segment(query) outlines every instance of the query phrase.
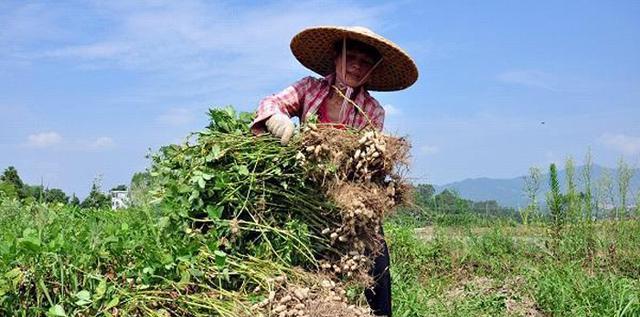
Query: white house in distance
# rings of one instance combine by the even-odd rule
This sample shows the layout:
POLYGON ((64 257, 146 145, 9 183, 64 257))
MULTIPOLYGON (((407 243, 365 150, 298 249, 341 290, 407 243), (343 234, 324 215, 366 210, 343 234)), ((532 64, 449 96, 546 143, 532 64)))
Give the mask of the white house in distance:
POLYGON ((127 190, 114 190, 110 191, 112 206, 112 210, 114 210, 122 208, 127 208, 129 205, 130 200, 129 195, 129 191, 127 190))

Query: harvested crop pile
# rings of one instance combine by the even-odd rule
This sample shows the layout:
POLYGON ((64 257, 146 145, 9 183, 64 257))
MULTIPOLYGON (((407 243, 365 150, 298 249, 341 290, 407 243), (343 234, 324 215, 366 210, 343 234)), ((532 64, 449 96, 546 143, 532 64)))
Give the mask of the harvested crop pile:
MULTIPOLYGON (((196 134, 182 145, 166 146, 154 159, 153 174, 159 181, 158 195, 165 206, 178 211, 174 216, 176 221, 181 221, 186 231, 205 235, 214 241, 220 251, 237 257, 252 256, 279 262, 287 266, 298 266, 312 272, 323 271, 331 281, 342 283, 348 281, 366 287, 372 284, 369 274, 374 256, 380 251, 380 228, 385 215, 406 199, 408 186, 403 182, 402 175, 406 168, 409 146, 406 140, 389 136, 373 131, 358 131, 334 129, 311 123, 305 125, 288 146, 282 146, 271 136, 251 136, 248 127, 252 116, 245 114, 236 115, 234 110, 210 110, 211 124, 204 130, 196 134)), ((233 290, 249 286, 243 277, 227 279, 222 287, 233 290)), ((291 316, 307 316, 301 312, 291 316)), ((281 301, 288 302, 287 297, 281 297, 281 301)))
POLYGON ((262 316, 369 316, 362 293, 372 283, 367 273, 379 247, 381 219, 396 205, 403 201, 406 191, 401 176, 408 149, 407 141, 372 132, 329 129, 309 124, 285 147, 269 135, 254 137, 248 130, 252 114, 237 114, 229 108, 210 110, 210 125, 189 137, 183 144, 166 146, 152 156, 151 181, 156 201, 150 205, 122 210, 87 209, 37 203, 25 205, 17 201, 0 202, 0 316, 262 316))

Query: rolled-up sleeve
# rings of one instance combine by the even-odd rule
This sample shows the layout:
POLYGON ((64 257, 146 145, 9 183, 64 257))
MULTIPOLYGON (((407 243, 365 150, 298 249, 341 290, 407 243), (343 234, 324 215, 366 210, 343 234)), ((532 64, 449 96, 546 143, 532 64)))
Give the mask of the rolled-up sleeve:
POLYGON ((305 95, 309 85, 313 78, 314 77, 306 77, 296 82, 279 93, 266 97, 260 101, 259 105, 256 111, 256 117, 250 127, 252 133, 257 134, 266 132, 265 123, 266 119, 277 113, 283 113, 290 117, 296 116, 301 117, 303 108, 305 95))

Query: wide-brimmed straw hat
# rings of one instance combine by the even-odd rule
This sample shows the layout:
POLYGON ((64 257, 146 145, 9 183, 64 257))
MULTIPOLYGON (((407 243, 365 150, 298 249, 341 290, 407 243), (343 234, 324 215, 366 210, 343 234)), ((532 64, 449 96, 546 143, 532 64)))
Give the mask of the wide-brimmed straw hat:
POLYGON ((381 55, 383 60, 371 74, 366 86, 369 90, 384 91, 402 90, 410 86, 418 79, 418 72, 415 62, 402 48, 385 38, 364 27, 319 26, 305 29, 293 37, 290 46, 295 57, 306 67, 321 75, 325 76, 336 71, 334 62, 335 54, 335 43, 345 38, 359 41, 374 47, 381 55))

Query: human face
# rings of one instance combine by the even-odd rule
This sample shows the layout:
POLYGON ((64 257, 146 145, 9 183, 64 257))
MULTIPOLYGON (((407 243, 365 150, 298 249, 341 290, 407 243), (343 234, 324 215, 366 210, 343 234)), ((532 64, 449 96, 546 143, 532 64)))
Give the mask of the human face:
POLYGON ((345 78, 341 77, 343 76, 342 67, 343 67, 342 58, 343 53, 339 53, 335 60, 336 73, 339 81, 351 87, 355 88, 366 83, 359 83, 362 79, 369 71, 373 66, 375 62, 373 57, 366 53, 356 49, 349 49, 347 46, 346 57, 346 69, 345 78))

